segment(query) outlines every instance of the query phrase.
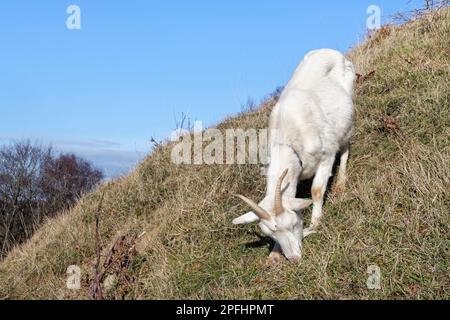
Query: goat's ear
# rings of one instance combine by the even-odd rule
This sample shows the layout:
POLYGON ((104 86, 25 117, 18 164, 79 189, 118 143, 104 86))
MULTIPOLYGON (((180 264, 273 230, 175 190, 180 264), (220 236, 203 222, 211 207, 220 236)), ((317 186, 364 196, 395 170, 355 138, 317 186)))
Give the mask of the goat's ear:
POLYGON ((239 217, 233 220, 233 224, 238 225, 242 224, 246 224, 256 222, 260 220, 258 216, 252 211, 242 215, 239 217))
POLYGON ((292 210, 294 211, 298 211, 306 208, 310 206, 313 202, 311 199, 307 199, 295 198, 287 197, 283 199, 283 200, 286 206, 287 207, 292 210))

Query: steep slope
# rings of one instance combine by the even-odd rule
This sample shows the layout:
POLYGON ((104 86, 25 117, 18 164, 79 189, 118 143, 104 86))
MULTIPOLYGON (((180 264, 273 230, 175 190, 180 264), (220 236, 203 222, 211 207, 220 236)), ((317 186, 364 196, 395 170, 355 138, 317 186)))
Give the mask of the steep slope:
MULTIPOLYGON (((340 194, 330 191, 327 197, 324 220, 319 233, 306 239, 301 265, 293 265, 285 262, 275 268, 265 266, 270 244, 264 239, 259 239, 257 226, 235 227, 230 221, 247 208, 230 194, 241 193, 260 200, 265 190, 265 182, 258 165, 175 165, 170 161, 171 144, 160 145, 129 176, 100 187, 98 191, 84 196, 73 210, 49 221, 25 244, 13 250, 0 265, 0 298, 90 299, 89 287, 94 277, 93 267, 96 261, 96 233, 95 222, 98 215, 102 253, 105 257, 118 236, 125 236, 123 243, 117 246, 113 261, 105 274, 113 285, 104 285, 104 297, 109 298, 148 299, 171 298, 288 298, 449 298, 448 275, 448 250, 450 159, 449 141, 450 115, 450 10, 444 9, 400 26, 385 26, 348 54, 361 75, 356 86, 355 103, 357 111, 354 136, 349 163, 349 184, 346 191, 340 194), (66 288, 67 267, 74 264, 81 268, 81 290, 70 290, 66 288), (381 290, 368 290, 366 285, 368 265, 377 265, 381 271, 381 290)), ((268 98, 257 110, 224 120, 217 128, 265 128, 276 97, 268 98)), ((307 221, 311 215, 308 209, 305 213, 307 221)))

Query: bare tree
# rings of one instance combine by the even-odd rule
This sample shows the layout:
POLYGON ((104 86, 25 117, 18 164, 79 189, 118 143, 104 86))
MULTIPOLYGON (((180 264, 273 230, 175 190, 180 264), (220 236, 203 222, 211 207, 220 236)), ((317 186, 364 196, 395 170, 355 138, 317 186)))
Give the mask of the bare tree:
POLYGON ((41 174, 43 165, 51 159, 51 149, 31 144, 29 140, 24 142, 20 142, 8 147, 3 147, 0 151, 0 201, 1 205, 0 218, 0 230, 1 252, 5 251, 9 243, 14 243, 19 242, 24 238, 29 237, 33 231, 33 226, 39 223, 42 218, 40 212, 39 204, 42 194, 40 187, 41 174))
POLYGON ((80 158, 73 154, 65 154, 50 160, 44 164, 41 185, 47 204, 53 208, 53 211, 68 207, 73 204, 82 193, 91 191, 103 178, 102 172, 92 167, 90 163, 85 160, 80 158))
POLYGON ((54 216, 63 209, 72 205, 83 192, 91 191, 103 178, 103 174, 88 162, 72 154, 68 155, 60 155, 57 159, 53 156, 51 148, 33 144, 29 141, 24 141, 0 148, 0 259, 14 245, 19 243, 28 238, 32 235, 36 227, 40 225, 45 218, 54 216))

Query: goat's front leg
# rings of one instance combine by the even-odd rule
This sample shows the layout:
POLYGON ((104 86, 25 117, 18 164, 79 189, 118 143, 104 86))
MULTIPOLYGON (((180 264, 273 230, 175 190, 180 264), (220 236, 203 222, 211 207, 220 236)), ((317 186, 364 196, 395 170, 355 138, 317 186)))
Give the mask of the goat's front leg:
POLYGON ((329 179, 331 175, 334 161, 334 157, 320 164, 318 169, 313 180, 312 188, 311 190, 313 202, 313 208, 312 212, 311 223, 309 227, 305 229, 303 233, 303 238, 311 234, 316 232, 317 228, 319 225, 323 214, 322 211, 324 196, 329 179))
POLYGON ((283 258, 282 251, 280 245, 276 242, 267 260, 267 264, 271 266, 274 266, 281 262, 283 258))

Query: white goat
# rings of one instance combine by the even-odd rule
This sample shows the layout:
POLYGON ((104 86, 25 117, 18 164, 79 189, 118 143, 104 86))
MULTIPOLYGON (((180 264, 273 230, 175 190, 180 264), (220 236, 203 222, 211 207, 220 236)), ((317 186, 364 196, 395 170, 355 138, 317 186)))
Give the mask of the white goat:
POLYGON ((323 198, 336 156, 340 152, 340 166, 337 177, 336 188, 343 189, 346 181, 346 167, 349 151, 349 143, 352 131, 353 106, 352 97, 355 74, 353 66, 340 52, 329 49, 320 49, 308 53, 295 71, 282 93, 270 116, 269 131, 278 133, 271 140, 269 151, 269 165, 267 173, 267 188, 265 198, 258 204, 243 196, 237 195, 254 210, 233 220, 233 224, 244 224, 258 221, 263 233, 275 240, 275 245, 268 261, 274 264, 281 260, 281 250, 291 262, 296 262, 301 258, 302 238, 316 231, 322 216, 323 198), (311 191, 313 201, 295 198, 298 181, 311 178, 314 177, 311 191), (303 231, 303 222, 300 210, 308 207, 313 202, 313 207, 310 227, 303 231), (284 177, 287 183, 282 187, 284 177))

